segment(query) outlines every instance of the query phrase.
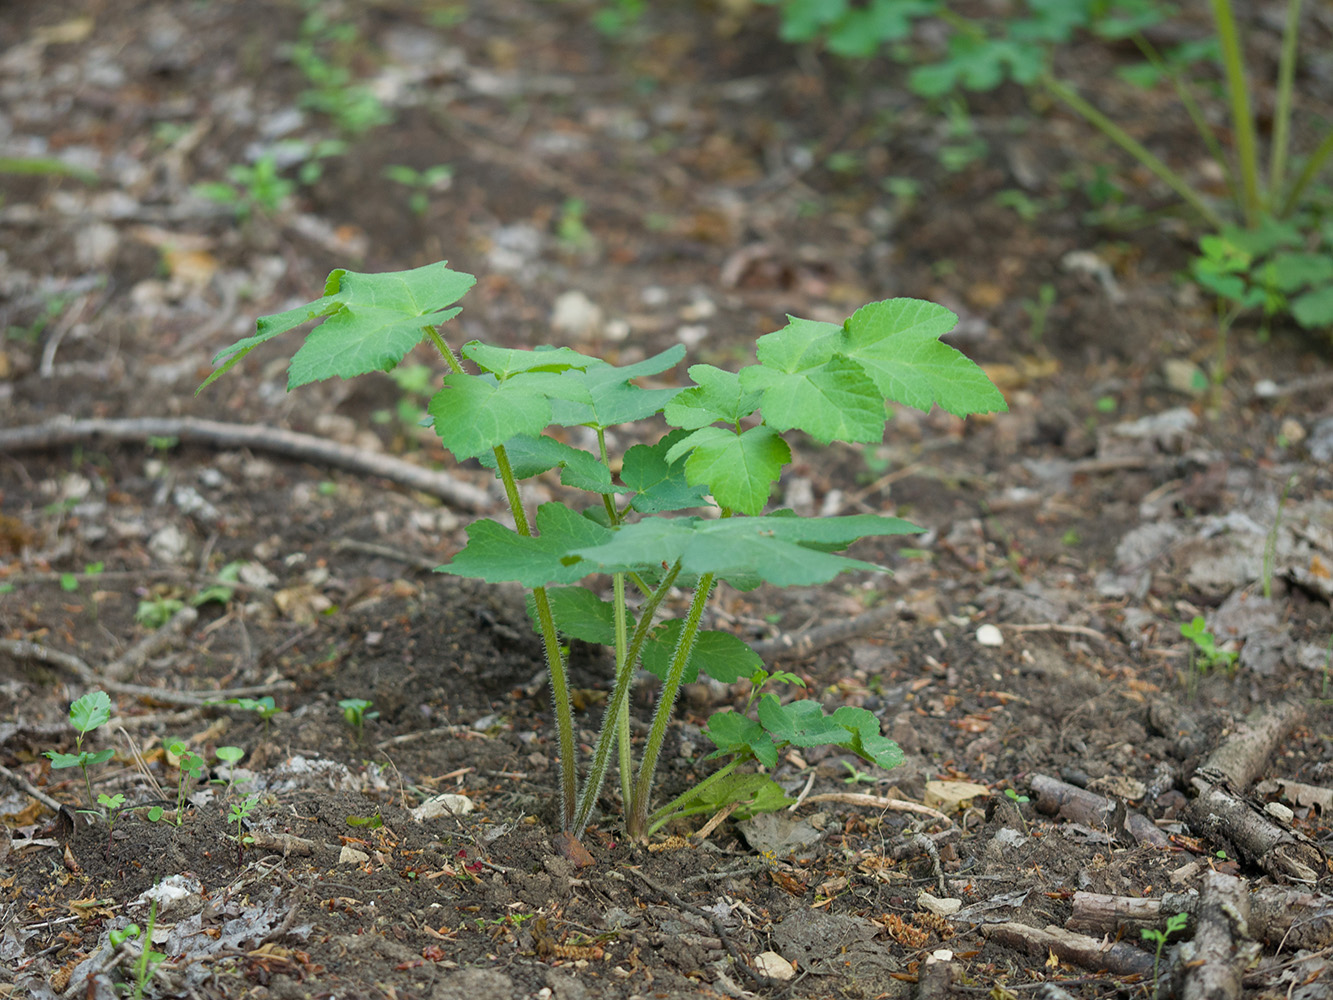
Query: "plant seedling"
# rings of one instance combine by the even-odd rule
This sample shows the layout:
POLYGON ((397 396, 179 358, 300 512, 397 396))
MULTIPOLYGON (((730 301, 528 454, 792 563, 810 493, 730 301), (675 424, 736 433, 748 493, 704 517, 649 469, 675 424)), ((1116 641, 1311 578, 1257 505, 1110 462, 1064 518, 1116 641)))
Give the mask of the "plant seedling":
POLYGON ((413 214, 419 217, 424 217, 428 211, 430 195, 447 190, 452 181, 453 167, 446 165, 438 165, 419 171, 406 165, 391 165, 385 168, 384 174, 386 178, 409 189, 409 207, 413 214))
POLYGON ((1206 627, 1205 619, 1201 616, 1195 616, 1190 623, 1180 625, 1181 636, 1191 640, 1193 647, 1190 652, 1190 661, 1191 669, 1196 669, 1201 673, 1206 673, 1210 668, 1219 667, 1229 670, 1233 669, 1238 657, 1237 652, 1218 649, 1213 635, 1206 627))
POLYGON ((109 696, 104 691, 96 690, 87 693, 71 704, 69 711, 69 720, 76 730, 76 753, 70 754, 47 750, 44 755, 50 760, 52 769, 60 769, 78 766, 83 774, 89 807, 93 807, 95 801, 88 770, 89 766, 102 764, 114 757, 114 749, 110 748, 95 752, 87 751, 82 748, 83 739, 90 732, 107 723, 111 716, 111 704, 109 696))
POLYGON ((1189 920, 1189 915, 1183 911, 1167 918, 1165 929, 1147 928, 1141 930, 1141 939, 1155 942, 1156 950, 1154 958, 1153 980, 1156 987, 1161 954, 1170 935, 1185 928, 1189 920))
POLYGON ((361 741, 363 736, 364 723, 379 717, 378 711, 367 711, 374 702, 363 699, 343 699, 338 702, 338 707, 342 710, 344 719, 355 732, 357 741, 361 741))
POLYGON ((108 826, 108 836, 106 854, 107 860, 110 861, 114 824, 125 803, 125 797, 121 792, 110 796, 105 793, 99 793, 97 799, 98 804, 104 808, 108 826))
POLYGON ((135 616, 135 621, 150 629, 156 630, 166 625, 176 613, 184 608, 184 602, 179 599, 159 595, 155 595, 139 602, 135 616))
POLYGON ((226 786, 227 795, 230 797, 234 783, 235 766, 244 756, 244 749, 234 746, 218 746, 215 751, 219 760, 229 765, 226 786))
POLYGON ((229 815, 229 822, 233 821, 237 824, 238 868, 243 865, 243 848, 248 839, 244 835, 242 822, 249 817, 261 797, 257 794, 251 794, 240 801, 232 803, 229 815))
POLYGON ((845 760, 841 762, 848 772, 848 776, 842 779, 844 784, 850 785, 854 785, 863 783, 868 784, 874 784, 877 780, 873 775, 861 770, 845 760))
POLYGON ((439 263, 386 275, 334 270, 318 300, 258 321, 257 333, 222 350, 201 390, 262 343, 312 320, 323 320, 291 358, 287 387, 393 369, 424 339, 435 346, 449 371, 427 408, 440 442, 460 461, 477 458, 499 476, 514 528, 486 518, 469 525, 467 546, 439 570, 492 582, 516 581, 531 591, 530 611, 545 652, 557 733, 562 835, 571 856, 595 811, 613 757, 617 758, 627 836, 641 842, 670 817, 733 805, 760 812, 786 803, 786 794, 766 773, 734 773, 749 762, 773 768, 783 747, 833 746, 887 770, 903 760, 871 712, 848 705, 828 714, 815 700, 786 701, 758 688, 770 679, 757 653, 735 635, 701 627, 710 596, 719 581, 747 591, 762 584, 815 587, 846 571, 885 572, 881 566, 839 554, 857 539, 920 532, 899 518, 870 515, 812 518, 767 508, 772 489, 793 454, 783 435, 799 431, 820 444, 882 442, 888 401, 958 415, 1006 410, 1005 399, 977 365, 939 339, 956 325, 957 316, 935 303, 903 298, 868 304, 840 325, 795 318, 757 342, 757 362, 735 373, 704 364, 688 368, 689 385, 640 386, 680 364, 683 345, 623 368, 566 347, 522 350, 471 341, 457 354, 439 332, 475 279, 439 263), (685 795, 654 811, 650 793, 679 690, 702 672, 721 682, 753 681, 747 712, 715 712, 704 731, 727 763, 685 795), (580 779, 565 648, 572 639, 614 648, 615 679, 588 769, 580 779), (636 767, 630 740, 629 694, 639 666, 661 679, 661 693, 636 767), (518 482, 551 471, 587 498, 579 508, 551 500, 529 515, 518 482), (633 446, 615 463, 608 452, 608 430, 660 417, 673 429, 655 442, 633 446), (579 449, 544 431, 553 427, 587 427, 596 449, 579 449), (658 617, 677 587, 692 591, 687 611, 658 617), (611 601, 578 583, 605 574, 611 579, 611 601))
POLYGON ((197 782, 205 766, 204 758, 188 749, 185 745, 179 742, 174 742, 168 748, 169 753, 178 758, 178 788, 176 818, 176 826, 183 824, 184 809, 189 787, 197 782))
POLYGON ((250 711, 258 714, 263 721, 264 725, 265 738, 267 738, 271 718, 283 710, 276 706, 273 696, 264 696, 258 699, 242 698, 234 698, 228 699, 223 703, 235 705, 245 711, 250 711))

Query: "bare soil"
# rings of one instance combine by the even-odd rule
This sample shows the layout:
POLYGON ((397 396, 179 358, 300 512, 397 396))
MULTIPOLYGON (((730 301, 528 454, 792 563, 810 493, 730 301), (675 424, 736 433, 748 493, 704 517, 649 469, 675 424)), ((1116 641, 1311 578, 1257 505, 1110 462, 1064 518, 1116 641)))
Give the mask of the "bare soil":
MULTIPOLYGON (((0 248, 0 433, 68 418, 194 417, 307 432, 445 471, 487 499, 473 510, 379 479, 274 454, 167 439, 0 446, 0 803, 0 994, 108 998, 135 987, 137 944, 111 945, 109 932, 148 921, 155 886, 154 948, 167 957, 144 986, 145 997, 852 997, 1025 996, 1150 996, 1152 947, 1133 928, 1107 932, 1148 960, 1149 972, 1018 945, 993 926, 1065 927, 1080 892, 1151 898, 1198 889, 1217 871, 1263 885, 1292 885, 1243 848, 1188 821, 1198 766, 1271 706, 1297 706, 1294 724, 1235 793, 1323 851, 1330 845, 1333 430, 1328 339, 1237 327, 1217 385, 1191 383, 1220 356, 1212 308, 1177 279, 1189 256, 1188 229, 1171 220, 1123 233, 1089 222, 1082 184, 1115 156, 1078 123, 1007 89, 974 102, 984 155, 961 171, 941 168, 941 116, 908 98, 894 64, 853 68, 778 44, 770 11, 667 3, 618 40, 593 32, 584 3, 348 4, 327 8, 358 40, 333 52, 384 99, 394 121, 356 138, 280 211, 244 221, 189 192, 277 141, 338 137, 325 115, 299 110, 307 84, 286 55, 303 22, 298 4, 53 3, 9 5, 0 23, 0 140, 5 156, 54 156, 97 177, 3 175, 0 248), (908 759, 894 772, 865 771, 839 755, 789 753, 774 774, 803 804, 694 838, 696 821, 645 847, 624 842, 611 781, 581 868, 553 849, 554 740, 539 651, 519 594, 430 573, 462 545, 465 523, 502 507, 486 470, 449 466, 437 443, 394 413, 403 392, 388 378, 283 393, 283 347, 257 349, 230 378, 194 397, 214 352, 252 329, 254 318, 314 297, 332 267, 387 271, 441 259, 480 278, 448 336, 513 344, 564 343, 626 363, 684 340, 694 360, 733 366, 787 314, 839 321, 864 302, 903 294, 943 302, 962 317, 951 342, 986 366, 1011 408, 987 420, 898 412, 880 448, 798 446, 782 490, 800 512, 898 514, 929 529, 920 539, 857 548, 893 575, 851 575, 821 589, 718 593, 708 618, 754 641, 806 636, 878 608, 851 638, 770 656, 824 702, 871 708, 908 759), (117 756, 93 773, 94 791, 127 797, 114 829, 88 814, 79 771, 50 769, 44 750, 73 750, 68 704, 94 686, 111 691, 116 719, 91 739, 117 756), (248 566, 229 598, 186 609, 143 656, 145 602, 186 607, 232 561, 248 566), (986 787, 938 816, 818 796, 846 792, 921 803, 940 781, 986 787), (452 165, 452 182, 417 215, 384 167, 452 165), (1091 822, 1056 813, 1032 786, 1043 775, 1106 796, 1091 822), (1178 627, 1198 613, 1239 661, 1232 669, 1200 663, 1178 627), (211 764, 178 814, 177 740, 211 764), (208 699, 241 689, 282 709, 270 720, 208 699), (368 698, 378 714, 357 732, 337 705, 368 698), (223 744, 246 751, 233 785, 214 751, 223 744), (995 200, 1014 189, 1041 206, 1031 219, 995 200), (1125 808, 1162 833, 1158 843, 1127 832, 1125 808), (426 820, 411 810, 447 791, 453 808, 426 820), (886 178, 913 178, 915 197, 887 194, 886 178), (246 794, 259 796, 239 828, 230 811, 246 794), (1054 303, 1039 321, 1033 307, 1049 284, 1054 303)), ((1197 158, 1183 113, 1107 85, 1116 55, 1090 44, 1068 54, 1072 72, 1177 164, 1197 158)), ((664 796, 709 772, 702 722, 747 692, 699 683, 682 698, 661 771, 664 796)), ((1306 947, 1265 944, 1244 995, 1328 996, 1327 941, 1306 947)), ((612 667, 597 651, 575 649, 573 668, 584 748, 593 742, 612 667)), ((1333 874, 1324 861, 1301 888, 1327 909, 1333 874)), ((1130 170, 1130 199, 1154 209, 1163 195, 1130 170)), ((1312 72, 1308 100, 1327 112, 1333 86, 1312 72)), ((1161 975, 1190 975, 1171 945, 1161 975)), ((528 500, 559 492, 543 478, 528 500)))

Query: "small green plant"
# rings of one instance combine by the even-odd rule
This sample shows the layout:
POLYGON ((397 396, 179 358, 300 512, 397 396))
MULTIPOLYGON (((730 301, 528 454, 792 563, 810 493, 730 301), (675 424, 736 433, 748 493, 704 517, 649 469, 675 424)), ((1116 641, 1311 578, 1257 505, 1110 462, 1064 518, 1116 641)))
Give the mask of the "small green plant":
POLYGON ((76 753, 68 754, 55 751, 46 751, 44 755, 50 760, 53 770, 79 766, 84 779, 89 808, 93 808, 95 803, 88 768, 109 761, 114 755, 114 749, 110 748, 95 752, 84 750, 82 744, 86 735, 106 724, 111 718, 111 701, 106 692, 96 690, 87 693, 72 703, 69 710, 69 719, 76 731, 76 753))
POLYGON ((840 325, 795 318, 757 342, 757 362, 733 373, 703 363, 688 368, 689 385, 645 387, 637 382, 672 370, 684 356, 683 345, 623 368, 567 348, 512 349, 471 341, 457 354, 438 329, 460 311, 455 304, 476 280, 440 263, 386 275, 333 271, 319 300, 259 321, 257 334, 224 349, 200 391, 261 344, 308 321, 325 318, 292 357, 287 386, 392 369, 423 340, 434 345, 449 370, 427 409, 440 442, 460 461, 478 458, 500 478, 515 527, 484 518, 468 526, 468 544, 441 571, 491 582, 516 581, 530 590, 530 612, 545 651, 557 732, 561 823, 566 841, 578 840, 593 816, 613 757, 617 758, 627 836, 640 841, 673 816, 736 804, 759 812, 788 800, 768 774, 736 772, 751 762, 772 769, 782 748, 831 745, 887 770, 903 760, 870 711, 846 705, 830 714, 815 700, 786 701, 761 686, 795 679, 766 671, 758 654, 734 634, 701 627, 710 596, 720 581, 746 591, 763 584, 814 587, 846 571, 884 572, 883 567, 839 554, 857 539, 920 532, 902 519, 872 515, 804 519, 787 510, 765 511, 781 470, 794 456, 783 434, 800 431, 819 443, 873 444, 882 441, 888 401, 928 411, 937 405, 955 415, 1006 410, 1004 398, 977 365, 939 339, 957 323, 956 315, 931 302, 904 298, 868 304, 840 325), (673 803, 653 811, 651 791, 679 688, 702 672, 723 683, 751 680, 748 710, 712 714, 705 732, 727 763, 673 803), (581 782, 565 651, 569 639, 604 644, 615 650, 615 682, 585 776, 581 782), (628 710, 632 679, 638 666, 661 678, 661 694, 636 768, 633 761, 628 710), (581 509, 551 500, 529 517, 518 483, 557 468, 562 482, 586 496, 581 509), (672 429, 654 443, 634 445, 613 463, 607 433, 661 416, 672 429), (596 452, 576 448, 542 432, 552 427, 587 427, 595 437, 596 452), (692 591, 686 611, 658 619, 677 587, 692 591), (611 601, 578 584, 587 577, 610 577, 611 601))
POLYGON ((156 917, 156 900, 150 904, 150 912, 147 932, 142 931, 137 924, 131 923, 123 928, 110 930, 108 934, 108 940, 112 948, 119 949, 128 942, 140 939, 140 951, 134 965, 135 983, 132 995, 137 1000, 142 998, 155 970, 167 957, 165 953, 155 951, 151 949, 152 934, 156 917))
POLYGON ((363 739, 365 722, 379 717, 378 711, 367 711, 372 706, 373 702, 363 699, 343 699, 338 702, 338 707, 342 710, 343 716, 348 725, 354 730, 358 743, 363 739))
POLYGON ((267 739, 271 718, 283 710, 276 705, 273 696, 264 696, 258 699, 242 698, 234 698, 228 699, 223 703, 234 705, 243 710, 252 712, 260 716, 264 724, 264 734, 267 739))
POLYGON ((592 17, 592 24, 600 33, 609 38, 619 38, 640 21, 647 7, 647 0, 602 0, 592 17))
POLYGON ((357 28, 349 23, 332 21, 326 12, 327 4, 316 0, 303 4, 308 10, 301 27, 300 39, 289 48, 289 58, 311 85, 297 98, 299 105, 327 115, 341 132, 354 137, 393 120, 392 114, 369 88, 354 81, 352 72, 346 64, 358 40, 357 28))
POLYGON ((1029 340, 1034 345, 1040 344, 1043 338, 1050 311, 1056 301, 1056 289, 1052 283, 1046 282, 1041 285, 1036 298, 1023 300, 1022 305, 1029 318, 1029 340))
POLYGON ((243 852, 244 846, 248 839, 244 834, 243 823, 252 813, 260 798, 259 794, 252 794, 239 801, 232 803, 228 818, 229 822, 235 822, 237 827, 237 843, 238 849, 237 858, 238 868, 243 864, 243 852))
POLYGON ((453 167, 446 165, 438 165, 419 171, 406 165, 392 165, 385 168, 384 174, 386 178, 407 188, 410 192, 408 204, 412 214, 424 218, 429 208, 430 194, 446 191, 452 183, 453 167))
POLYGON ((234 785, 235 767, 244 756, 244 750, 236 746, 218 746, 215 752, 219 760, 228 765, 228 775, 226 783, 226 791, 229 798, 234 785))
POLYGON ((273 153, 266 153, 252 165, 236 164, 227 169, 227 182, 213 182, 195 185, 194 192, 214 202, 230 206, 238 219, 242 221, 248 220, 256 213, 268 216, 276 215, 296 189, 296 182, 282 176, 273 153))
MULTIPOLYGON (((835 55, 861 59, 883 52, 913 64, 908 80, 910 89, 926 100, 958 102, 963 92, 991 91, 1008 80, 1042 93, 1084 119, 1167 187, 1219 238, 1239 245, 1249 258, 1237 271, 1241 295, 1222 295, 1228 309, 1264 308, 1267 317, 1282 312, 1310 330, 1333 324, 1333 238, 1329 233, 1327 196, 1319 192, 1317 182, 1333 156, 1333 131, 1326 129, 1299 169, 1293 169, 1295 89, 1303 0, 1286 0, 1266 171, 1251 101, 1253 67, 1248 67, 1232 0, 1210 0, 1214 32, 1204 39, 1190 39, 1162 51, 1148 39, 1148 30, 1171 16, 1176 8, 1159 0, 1031 0, 1007 6, 1004 13, 976 15, 973 8, 945 0, 872 0, 854 5, 846 0, 758 0, 781 8, 781 38, 795 42, 819 40, 835 55), (1158 157, 1055 72, 1054 51, 1085 31, 1111 43, 1133 45, 1144 61, 1126 67, 1119 75, 1136 87, 1170 86, 1226 181, 1227 199, 1214 198, 1158 157), (1221 125, 1210 120, 1198 93, 1213 87, 1220 70, 1225 111, 1221 125), (936 44, 912 44, 915 24, 934 18, 936 44), (1275 243, 1271 231, 1275 225, 1287 235, 1275 243)), ((940 160, 950 170, 970 160, 947 143, 940 160)), ((951 130, 959 134, 966 111, 960 102, 952 113, 951 130)), ((1094 207, 1106 209, 1115 195, 1103 184, 1102 200, 1092 191, 1094 207)))
POLYGON ((104 793, 98 793, 97 803, 103 807, 108 826, 108 835, 106 851, 106 858, 110 859, 115 822, 123 808, 126 800, 122 792, 111 795, 104 793))
POLYGON ((229 585, 239 581, 240 572, 247 564, 243 561, 232 561, 223 566, 217 573, 216 582, 201 589, 190 598, 190 604, 196 608, 208 603, 218 603, 225 606, 230 603, 235 593, 235 588, 229 585))
POLYGON ((175 742, 168 747, 168 753, 177 759, 178 775, 177 804, 175 818, 177 827, 183 824, 184 817, 184 809, 189 790, 198 780, 205 767, 205 761, 201 756, 191 751, 183 743, 175 742))
POLYGON ((135 616, 136 622, 152 630, 156 630, 167 624, 175 614, 185 606, 183 601, 177 598, 160 595, 154 595, 139 601, 135 616))
POLYGON ((580 198, 569 198, 563 204, 557 222, 556 230, 559 242, 567 250, 573 252, 586 252, 594 250, 597 245, 597 240, 587 228, 585 222, 586 203, 580 198))
POLYGON ((841 762, 848 773, 847 777, 842 779, 844 784, 852 785, 863 784, 874 784, 877 779, 872 775, 859 769, 849 762, 845 761, 841 762))
POLYGON ((1219 667, 1229 670, 1233 669, 1238 657, 1237 652, 1218 649, 1213 635, 1206 627, 1205 619, 1201 616, 1195 616, 1190 623, 1180 625, 1180 634, 1193 643, 1190 653, 1190 666, 1192 672, 1196 670, 1200 673, 1205 673, 1212 668, 1219 667))
POLYGON ((1156 946, 1153 971, 1154 993, 1156 990, 1156 984, 1158 980, 1160 958, 1168 939, 1172 934, 1182 930, 1186 927, 1189 921, 1188 913, 1181 912, 1167 918, 1164 930, 1146 928, 1141 930, 1141 936, 1143 940, 1154 942, 1156 946))

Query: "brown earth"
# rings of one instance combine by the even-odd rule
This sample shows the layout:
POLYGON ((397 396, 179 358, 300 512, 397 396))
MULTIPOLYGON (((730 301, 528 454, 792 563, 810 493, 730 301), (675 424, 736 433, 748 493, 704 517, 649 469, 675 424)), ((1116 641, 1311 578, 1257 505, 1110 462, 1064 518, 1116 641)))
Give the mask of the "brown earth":
MULTIPOLYGON (((106 2, 10 5, 0 23, 3 156, 53 156, 97 177, 5 174, 0 219, 0 434, 58 418, 201 418, 304 431, 446 470, 487 499, 473 510, 372 477, 248 448, 92 436, 54 446, 0 444, 0 744, 8 850, 0 853, 0 990, 10 997, 107 996, 135 980, 136 943, 111 946, 109 932, 149 921, 148 892, 159 885, 149 997, 556 997, 1025 995, 1134 996, 1152 992, 1152 949, 1131 926, 1119 934, 1149 970, 1022 945, 1024 929, 1066 924, 1082 891, 1159 899, 1231 873, 1253 890, 1290 881, 1188 812, 1199 764, 1269 706, 1296 706, 1275 747, 1234 791, 1248 802, 1289 806, 1285 829, 1330 845, 1333 430, 1327 340, 1277 329, 1268 343, 1238 328, 1219 385, 1201 392, 1189 378, 1219 357, 1211 306, 1176 278, 1189 256, 1188 230, 1173 220, 1122 233, 1091 221, 1083 185, 1115 157, 1079 124, 1008 89, 974 102, 981 158, 948 172, 941 116, 908 98, 895 65, 856 70, 777 43, 770 10, 735 19, 723 6, 666 4, 618 40, 596 34, 581 3, 355 4, 324 8, 358 40, 327 50, 376 87, 395 120, 356 138, 280 211, 245 221, 188 192, 279 140, 336 137, 325 115, 295 112, 306 84, 286 54, 303 29, 297 4, 106 2), (872 709, 908 757, 899 770, 867 773, 834 753, 787 754, 774 775, 803 805, 690 839, 698 821, 645 848, 623 841, 614 792, 585 841, 595 864, 577 869, 553 848, 554 733, 543 698, 541 655, 518 593, 429 573, 462 545, 465 522, 500 507, 485 469, 448 467, 437 443, 394 412, 404 393, 387 378, 281 393, 284 349, 267 345, 198 398, 210 357, 268 314, 316 296, 329 269, 391 270, 441 259, 480 277, 448 335, 513 344, 566 343, 625 364, 683 340, 693 360, 735 366, 787 314, 839 321, 864 302, 903 294, 943 302, 962 317, 951 342, 983 364, 1009 398, 1009 413, 982 420, 898 412, 881 448, 798 446, 781 488, 802 512, 900 514, 929 529, 919 540, 857 548, 893 576, 849 575, 824 588, 718 593, 708 617, 754 641, 804 634, 879 608, 850 638, 769 660, 803 676, 815 698, 872 709), (116 719, 91 742, 118 751, 93 786, 129 802, 113 828, 87 816, 79 772, 50 769, 43 750, 74 750, 67 705, 94 686, 111 691, 116 719), (1090 789, 1147 816, 1163 836, 1156 847, 1109 811, 1081 820, 1043 810, 1043 776, 1090 789), (919 802, 938 780, 987 786, 946 818, 816 797, 846 791, 919 802), (453 179, 417 215, 384 167, 451 165, 453 179), (1178 627, 1198 613, 1240 659, 1234 670, 1201 666, 1178 627), (174 741, 204 755, 211 769, 178 816, 174 741), (205 699, 242 689, 283 709, 270 720, 205 699), (187 609, 231 562, 247 564, 231 595, 187 609), (368 698, 379 715, 355 732, 336 703, 368 698), (159 634, 137 619, 151 601, 180 615, 159 634), (233 787, 214 752, 222 744, 246 750, 233 787), (447 791, 454 811, 419 822, 410 810, 447 791), (1016 190, 1039 208, 1030 219, 995 200, 1016 190), (231 807, 258 794, 239 845, 231 807), (931 896, 964 906, 948 920, 931 913, 931 896), (913 178, 913 195, 886 194, 886 178, 913 178)), ((1105 84, 1114 55, 1088 44, 1068 54, 1073 71, 1178 165, 1195 163, 1185 116, 1105 84)), ((663 795, 708 772, 701 723, 746 691, 698 684, 686 692, 663 760, 663 795)), ((1327 945, 1267 943, 1245 995, 1328 996, 1327 945)), ((575 649, 580 739, 594 740, 612 665, 594 651, 575 649)), ((1333 879, 1325 861, 1303 888, 1326 908, 1333 879)), ((1162 195, 1127 169, 1133 202, 1156 208, 1162 195)), ((1308 100, 1328 111, 1331 81, 1312 72, 1308 100)), ((560 489, 543 478, 527 491, 530 503, 560 489)), ((1189 976, 1172 945, 1161 970, 1189 976)))

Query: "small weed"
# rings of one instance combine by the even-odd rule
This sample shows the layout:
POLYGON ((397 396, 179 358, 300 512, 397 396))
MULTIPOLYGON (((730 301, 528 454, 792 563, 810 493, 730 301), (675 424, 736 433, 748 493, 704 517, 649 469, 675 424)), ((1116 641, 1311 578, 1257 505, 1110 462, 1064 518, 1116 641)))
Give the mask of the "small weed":
POLYGON ((845 760, 841 762, 848 772, 848 776, 842 779, 844 784, 852 785, 863 784, 874 784, 877 779, 872 775, 859 769, 849 762, 845 760))
POLYGON ((1170 935, 1184 929, 1188 925, 1189 917, 1187 913, 1181 912, 1167 918, 1165 930, 1154 929, 1141 929, 1141 936, 1143 940, 1155 942, 1156 947, 1153 971, 1154 993, 1156 992, 1159 971, 1160 957, 1170 935))
POLYGON ((111 855, 112 839, 115 822, 123 808, 126 800, 122 792, 111 795, 104 793, 98 793, 97 802, 104 809, 108 827, 108 835, 106 851, 106 856, 109 861, 111 855))
POLYGON ((82 746, 85 735, 109 722, 111 715, 111 704, 109 696, 104 691, 97 690, 86 693, 70 705, 69 718, 76 731, 76 754, 67 754, 55 751, 47 751, 44 755, 50 760, 52 769, 60 769, 78 766, 83 774, 89 808, 93 808, 95 804, 88 768, 106 762, 114 756, 114 749, 110 748, 95 752, 84 750, 82 746))
POLYGON ((227 169, 227 182, 214 182, 195 185, 195 193, 211 201, 230 206, 238 220, 246 221, 256 213, 271 217, 277 214, 296 189, 296 182, 281 175, 275 156, 270 152, 260 157, 253 165, 236 164, 227 169))
POLYGON ((1206 627, 1205 619, 1201 616, 1195 616, 1190 623, 1180 625, 1180 634, 1194 643, 1190 653, 1190 664, 1191 672, 1205 673, 1216 666, 1232 671, 1238 658, 1238 652, 1217 649, 1214 636, 1206 627))
POLYGON ((402 165, 392 165, 385 168, 384 174, 386 178, 407 188, 410 193, 408 202, 411 212, 418 217, 424 217, 428 211, 430 195, 448 190, 452 183, 453 167, 446 165, 438 165, 419 171, 411 167, 402 165))
POLYGON ((166 625, 176 613, 182 610, 185 606, 182 600, 161 595, 155 595, 139 602, 135 616, 136 622, 152 630, 156 630, 166 625))
POLYGON ((238 868, 243 865, 243 848, 248 839, 244 836, 243 823, 252 813, 260 798, 259 794, 252 794, 237 802, 232 803, 228 818, 228 822, 235 822, 237 826, 237 843, 238 849, 237 858, 238 868))
POLYGON ((581 253, 593 251, 597 246, 597 240, 586 227, 584 219, 586 207, 585 202, 578 198, 569 198, 563 203, 556 227, 558 240, 567 251, 581 253))
POLYGON ((226 783, 226 794, 230 797, 234 784, 234 774, 236 765, 243 759, 245 751, 241 748, 236 746, 218 746, 215 751, 218 759, 228 765, 228 777, 226 783))
POLYGON ((234 705, 243 710, 252 712, 258 715, 263 720, 265 739, 268 735, 271 718, 283 710, 276 706, 273 696, 264 696, 258 699, 242 698, 227 699, 224 703, 234 705))
POLYGON ((177 758, 178 778, 176 818, 176 826, 182 825, 184 818, 184 810, 190 787, 197 782, 205 767, 205 761, 201 756, 191 751, 182 743, 174 742, 167 748, 170 755, 177 758))
POLYGON ((1024 299, 1021 303, 1029 318, 1029 340, 1034 345, 1040 344, 1043 338, 1050 310, 1056 301, 1056 288, 1051 282, 1041 284, 1036 299, 1024 299))
POLYGON ((362 741, 364 734, 364 722, 375 719, 380 715, 377 711, 366 711, 372 706, 373 702, 363 699, 345 699, 338 702, 338 707, 342 710, 343 716, 348 725, 354 730, 358 742, 362 741))

